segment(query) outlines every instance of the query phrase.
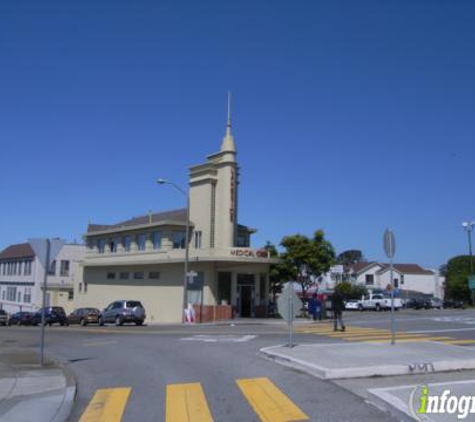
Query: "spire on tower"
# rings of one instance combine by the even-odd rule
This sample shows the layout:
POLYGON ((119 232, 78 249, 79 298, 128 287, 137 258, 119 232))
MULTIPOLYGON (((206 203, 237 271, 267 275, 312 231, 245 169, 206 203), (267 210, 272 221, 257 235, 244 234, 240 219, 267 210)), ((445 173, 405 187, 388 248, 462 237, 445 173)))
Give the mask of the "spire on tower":
POLYGON ((235 151, 235 146, 233 137, 231 133, 231 93, 232 92, 228 91, 228 113, 226 129, 226 133, 222 143, 221 150, 222 151, 235 151))

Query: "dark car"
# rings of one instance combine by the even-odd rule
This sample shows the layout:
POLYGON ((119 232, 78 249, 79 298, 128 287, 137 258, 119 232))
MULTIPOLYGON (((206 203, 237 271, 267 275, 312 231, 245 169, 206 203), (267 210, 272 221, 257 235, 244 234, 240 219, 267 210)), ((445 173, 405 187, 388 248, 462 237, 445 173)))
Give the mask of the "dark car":
POLYGON ((138 325, 142 325, 146 317, 145 310, 141 303, 141 302, 133 300, 122 300, 111 303, 101 314, 98 324, 103 325, 106 323, 115 323, 116 326, 120 326, 127 322, 132 322, 138 325))
POLYGON ((430 300, 420 299, 416 299, 414 298, 407 301, 405 306, 407 307, 405 308, 420 309, 431 309, 431 304, 430 300))
POLYGON ((465 309, 465 304, 463 301, 457 300, 444 300, 443 303, 443 307, 446 308, 454 308, 465 309))
POLYGON ((1 309, 0 310, 0 325, 6 326, 7 324, 8 326, 8 315, 5 310, 1 309))
POLYGON ((20 325, 18 326, 25 325, 32 325, 33 323, 33 319, 34 313, 30 312, 18 312, 11 315, 8 321, 8 325, 20 325))
MULTIPOLYGON (((61 326, 68 325, 68 321, 64 308, 60 307, 45 307, 45 325, 52 325, 56 323, 60 324, 61 326)), ((42 323, 42 308, 33 316, 32 321, 33 325, 37 325, 42 323)))
POLYGON ((82 326, 86 326, 87 324, 94 323, 99 323, 99 318, 101 313, 99 309, 95 308, 79 308, 74 311, 69 315, 67 319, 69 324, 78 324, 82 326))

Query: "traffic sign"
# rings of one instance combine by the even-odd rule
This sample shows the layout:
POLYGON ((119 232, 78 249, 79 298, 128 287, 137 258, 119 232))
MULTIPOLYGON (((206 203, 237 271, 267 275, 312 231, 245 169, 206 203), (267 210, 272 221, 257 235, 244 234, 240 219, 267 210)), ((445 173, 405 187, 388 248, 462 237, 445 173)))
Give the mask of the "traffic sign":
POLYGON ((296 316, 299 315, 302 307, 302 301, 298 297, 294 291, 292 283, 288 283, 277 300, 278 312, 287 323, 291 324, 296 316))
POLYGON ((386 229, 384 235, 383 244, 384 242, 384 250, 386 254, 387 257, 391 259, 393 258, 396 250, 395 237, 393 231, 390 229, 386 229))
POLYGON ((473 274, 472 276, 468 276, 468 285, 469 289, 473 291, 474 289, 475 291, 475 277, 473 274))
POLYGON ((33 239, 27 239, 41 264, 47 271, 61 250, 65 243, 65 241, 61 239, 53 239, 49 240, 50 246, 49 254, 47 253, 48 243, 48 239, 37 238, 33 239))

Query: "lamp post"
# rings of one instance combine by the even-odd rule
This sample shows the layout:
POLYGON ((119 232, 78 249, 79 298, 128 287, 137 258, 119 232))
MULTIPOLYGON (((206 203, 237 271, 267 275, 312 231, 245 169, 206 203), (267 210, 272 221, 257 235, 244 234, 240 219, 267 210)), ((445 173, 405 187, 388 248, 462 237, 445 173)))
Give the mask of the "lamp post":
MULTIPOLYGON (((472 243, 472 233, 475 222, 471 221, 469 222, 463 222, 462 225, 466 232, 467 232, 468 240, 469 251, 470 261, 470 275, 473 276, 473 264, 472 243)), ((475 305, 475 296, 474 298, 475 291, 474 291, 471 286, 472 300, 472 305, 475 305)), ((469 284, 471 283, 470 281, 469 284)))
POLYGON ((186 192, 176 184, 170 181, 161 178, 157 179, 157 183, 161 185, 165 184, 169 184, 182 194, 185 196, 187 205, 186 208, 186 222, 185 245, 185 257, 184 268, 183 291, 183 306, 181 311, 182 319, 183 320, 184 311, 187 307, 187 291, 188 273, 189 251, 189 237, 190 215, 190 202, 189 193, 186 192))

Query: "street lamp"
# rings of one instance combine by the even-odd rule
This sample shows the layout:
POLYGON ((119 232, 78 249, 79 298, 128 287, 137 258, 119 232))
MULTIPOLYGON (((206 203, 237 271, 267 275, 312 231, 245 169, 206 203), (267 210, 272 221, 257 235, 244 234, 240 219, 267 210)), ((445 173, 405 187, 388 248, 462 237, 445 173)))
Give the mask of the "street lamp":
POLYGON ((470 274, 473 275, 473 263, 472 244, 472 240, 471 236, 475 222, 471 221, 472 222, 463 222, 462 225, 467 233, 468 237, 469 252, 470 260, 470 274))
POLYGON ((185 260, 184 264, 183 297, 183 307, 181 311, 182 319, 183 321, 183 315, 184 311, 187 307, 187 289, 188 273, 189 251, 189 237, 190 215, 190 204, 189 191, 188 193, 176 184, 170 181, 163 179, 157 179, 157 183, 161 185, 165 184, 169 184, 182 194, 185 196, 187 205, 186 208, 186 222, 185 245, 185 260))

